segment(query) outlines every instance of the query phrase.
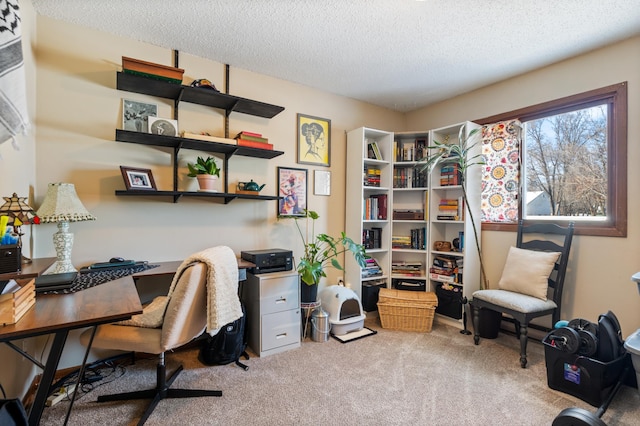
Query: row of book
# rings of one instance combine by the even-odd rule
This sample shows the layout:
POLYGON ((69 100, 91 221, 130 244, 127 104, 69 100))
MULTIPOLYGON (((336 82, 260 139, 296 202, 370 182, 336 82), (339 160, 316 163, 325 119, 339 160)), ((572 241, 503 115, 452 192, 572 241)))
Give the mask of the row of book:
POLYGON ((375 194, 363 200, 364 205, 363 208, 363 220, 387 220, 387 194, 375 194))
POLYGON ((368 138, 366 142, 367 144, 367 158, 372 159, 378 160, 382 160, 384 159, 377 143, 375 140, 368 140, 368 138))
POLYGON ((440 199, 438 206, 438 211, 437 220, 464 220, 464 199, 465 198, 461 197, 457 199, 440 199))
POLYGON ((411 249, 422 250, 426 249, 426 227, 422 227, 420 228, 415 228, 410 230, 410 235, 392 236, 392 248, 401 249, 411 249))
POLYGON ((362 241, 362 245, 363 245, 365 249, 376 249, 381 248, 382 228, 373 227, 371 228, 363 229, 362 241))
POLYGON ((372 257, 366 259, 366 266, 362 269, 361 276, 363 278, 368 278, 383 275, 383 272, 377 261, 372 257))
POLYGON ((462 174, 458 164, 446 164, 441 167, 440 172, 440 186, 447 186, 462 185, 462 174))
POLYGON ((413 276, 423 276, 424 272, 423 263, 419 262, 392 261, 392 275, 413 276))
POLYGON ((394 141, 393 149, 394 151, 394 162, 413 161, 419 161, 425 158, 427 155, 428 148, 426 139, 417 139, 412 141, 406 141, 402 140, 398 141, 394 141))
POLYGON ((393 188, 427 188, 428 184, 428 171, 421 171, 421 167, 415 167, 411 168, 407 167, 403 167, 399 168, 395 168, 393 172, 393 188))
POLYGON ((381 177, 381 170, 378 168, 366 165, 365 164, 363 172, 363 185, 370 187, 380 187, 381 177))
POLYGON ((448 256, 435 256, 430 271, 430 279, 445 283, 453 283, 462 284, 463 264, 463 258, 459 258, 448 256))

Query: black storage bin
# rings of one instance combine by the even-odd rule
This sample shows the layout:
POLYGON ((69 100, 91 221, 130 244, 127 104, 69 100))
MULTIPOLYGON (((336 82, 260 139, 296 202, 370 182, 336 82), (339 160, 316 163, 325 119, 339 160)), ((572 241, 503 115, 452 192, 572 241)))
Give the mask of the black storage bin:
POLYGON ((362 283, 362 306, 364 311, 369 312, 377 311, 378 296, 380 288, 386 288, 386 281, 366 281, 362 283))
POLYGON ((392 287, 399 290, 420 291, 426 291, 426 283, 424 280, 402 279, 392 279, 392 287))
POLYGON ((545 351, 545 358, 548 386, 552 389, 572 395, 596 407, 601 406, 620 377, 626 365, 631 362, 630 355, 626 353, 613 361, 606 362, 580 355, 563 351, 554 346, 550 338, 554 331, 550 331, 543 340, 545 351))
POLYGON ((462 289, 455 287, 453 288, 459 291, 450 290, 442 288, 442 284, 438 284, 436 287, 436 294, 438 298, 438 305, 436 309, 436 313, 448 316, 455 319, 462 319, 462 289))

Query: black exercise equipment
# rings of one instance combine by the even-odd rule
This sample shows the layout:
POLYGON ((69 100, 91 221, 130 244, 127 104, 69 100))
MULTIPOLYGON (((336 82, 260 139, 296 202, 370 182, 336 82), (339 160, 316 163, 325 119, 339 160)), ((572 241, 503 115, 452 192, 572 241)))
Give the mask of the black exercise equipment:
POLYGON ((619 390, 631 368, 627 365, 621 375, 617 383, 601 406, 593 413, 578 407, 573 407, 562 410, 554 420, 551 426, 608 426, 601 418, 619 390))

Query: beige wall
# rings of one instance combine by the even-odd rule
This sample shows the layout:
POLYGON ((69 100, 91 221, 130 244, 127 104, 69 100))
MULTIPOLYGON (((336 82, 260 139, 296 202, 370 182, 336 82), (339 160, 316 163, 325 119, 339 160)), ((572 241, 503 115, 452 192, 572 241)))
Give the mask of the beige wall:
MULTIPOLYGON (((640 36, 512 79, 504 81, 408 114, 407 123, 409 129, 434 128, 461 121, 477 119, 617 83, 628 80, 628 238, 620 238, 579 236, 574 238, 563 300, 563 315, 566 319, 581 318, 596 321, 600 314, 610 310, 616 314, 622 325, 623 337, 627 336, 640 327, 640 295, 630 280, 631 275, 640 270, 640 226, 638 186, 640 179, 640 169, 636 166, 640 158, 640 90, 640 36)), ((490 282, 495 285, 499 279, 509 246, 515 242, 515 233, 483 231, 482 236, 482 246, 486 261, 490 282)))

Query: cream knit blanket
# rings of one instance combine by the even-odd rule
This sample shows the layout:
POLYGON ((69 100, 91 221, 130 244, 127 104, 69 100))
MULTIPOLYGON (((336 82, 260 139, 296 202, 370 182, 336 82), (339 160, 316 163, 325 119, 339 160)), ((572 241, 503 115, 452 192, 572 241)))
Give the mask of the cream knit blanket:
POLYGON ((194 254, 184 260, 175 273, 168 295, 170 297, 184 269, 194 262, 201 262, 207 265, 207 333, 213 336, 225 325, 243 316, 238 293, 238 266, 235 254, 228 246, 216 246, 194 254))

